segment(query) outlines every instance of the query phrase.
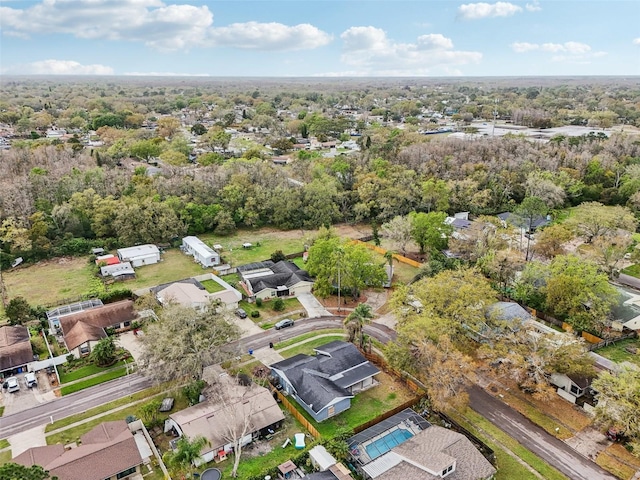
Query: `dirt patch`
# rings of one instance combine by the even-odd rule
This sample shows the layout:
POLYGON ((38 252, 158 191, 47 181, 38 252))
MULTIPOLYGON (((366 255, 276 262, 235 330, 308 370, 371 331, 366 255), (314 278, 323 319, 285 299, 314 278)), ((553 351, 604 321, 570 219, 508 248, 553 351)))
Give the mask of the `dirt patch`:
POLYGON ((351 309, 355 308, 358 304, 367 302, 367 297, 364 295, 362 295, 355 300, 350 296, 341 296, 339 305, 338 300, 337 294, 323 299, 319 299, 319 300, 325 308, 337 308, 340 304, 340 308, 351 309))

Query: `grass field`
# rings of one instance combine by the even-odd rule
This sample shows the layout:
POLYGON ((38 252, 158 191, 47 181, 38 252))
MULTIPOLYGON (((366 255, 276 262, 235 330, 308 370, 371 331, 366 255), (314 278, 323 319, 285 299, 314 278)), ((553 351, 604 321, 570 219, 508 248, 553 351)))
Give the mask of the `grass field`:
POLYGON ((638 278, 640 278, 640 264, 635 264, 627 267, 621 270, 621 273, 629 275, 638 278))
POLYGON ((9 440, 4 439, 0 439, 0 449, 3 449, 9 447, 10 445, 8 441, 9 440))
MULTIPOLYGON (((271 324, 290 313, 299 311, 304 312, 304 309, 297 298, 289 298, 287 299, 283 299, 285 308, 281 311, 275 311, 273 308, 273 301, 265 302, 259 307, 254 303, 250 303, 245 300, 239 302, 239 307, 245 310, 251 320, 258 324, 262 325, 267 324, 266 327, 270 328, 271 324), (252 311, 256 311, 260 312, 260 316, 254 319, 250 316, 252 311)), ((294 316, 294 320, 300 317, 298 316, 294 316)))
POLYGON ((67 386, 60 388, 61 395, 67 395, 81 390, 93 386, 127 375, 127 370, 124 368, 118 368, 116 369, 110 370, 99 376, 89 378, 67 386))
POLYGON ((630 339, 623 340, 615 344, 610 345, 597 350, 596 353, 618 363, 627 361, 640 367, 640 338, 632 338, 630 339), (639 353, 635 354, 629 353, 624 348, 629 346, 637 348, 639 353))
POLYGON ((274 349, 279 350, 291 345, 301 342, 319 335, 328 334, 344 334, 344 329, 326 329, 324 330, 317 330, 303 334, 299 336, 280 342, 274 345, 274 349))
MULTIPOLYGON (((329 336, 314 339, 297 346, 283 350, 278 351, 285 358, 289 358, 299 354, 313 355, 314 353, 313 349, 335 340, 344 340, 345 336, 344 332, 336 333, 329 336)), ((319 332, 313 332, 315 337, 319 332)))
POLYGON ((225 290, 226 289, 222 285, 215 281, 211 279, 207 280, 205 280, 200 282, 205 288, 208 293, 214 293, 225 290))
POLYGON ((8 451, 0 452, 0 465, 10 462, 12 458, 12 454, 11 450, 6 450, 8 451))
MULTIPOLYGON (((23 266, 2 273, 9 298, 23 296, 32 305, 55 305, 66 300, 74 301, 87 292, 88 288, 96 278, 93 273, 93 266, 88 263, 89 255, 81 257, 61 257, 23 266)), ((273 252, 280 249, 286 254, 301 252, 305 244, 309 244, 316 232, 299 230, 282 232, 267 228, 258 230, 241 230, 229 237, 221 237, 210 233, 199 236, 202 240, 210 244, 218 243, 223 245, 222 258, 234 266, 269 259, 273 252), (243 243, 251 243, 253 247, 246 249, 241 247, 243 243)), ((136 269, 136 278, 116 285, 120 287, 136 290, 153 286, 202 274, 207 271, 193 261, 193 257, 183 254, 178 248, 166 250, 162 255, 162 261, 158 264, 144 266, 136 269)), ((355 238, 367 234, 368 227, 343 225, 335 227, 338 234, 350 238, 355 238)))
POLYGON ((70 382, 92 375, 106 372, 112 369, 124 366, 124 361, 120 361, 115 364, 109 367, 100 367, 93 364, 70 371, 66 373, 67 365, 60 366, 64 368, 59 368, 60 378, 61 383, 66 383, 70 382))

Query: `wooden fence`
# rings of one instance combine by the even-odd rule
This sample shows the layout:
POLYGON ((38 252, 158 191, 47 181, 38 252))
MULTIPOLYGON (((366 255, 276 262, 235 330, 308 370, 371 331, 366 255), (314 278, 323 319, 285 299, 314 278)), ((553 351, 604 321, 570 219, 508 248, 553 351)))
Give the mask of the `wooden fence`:
POLYGON ((279 400, 283 405, 292 415, 297 420, 307 429, 312 436, 316 439, 320 438, 320 434, 317 430, 295 407, 285 396, 282 392, 272 388, 272 389, 277 395, 279 400))
POLYGON ((421 395, 423 396, 416 397, 400 405, 389 411, 384 413, 373 419, 363 424, 358 426, 353 429, 354 433, 355 434, 359 433, 376 424, 408 408, 412 408, 422 400, 427 395, 421 395))
MULTIPOLYGON (((387 252, 387 250, 372 244, 365 242, 361 240, 352 240, 351 243, 365 246, 365 247, 378 253, 384 256, 387 252)), ((423 264, 398 254, 393 253, 393 258, 399 262, 412 266, 416 268, 421 268, 423 264)))
POLYGON ((626 339, 633 338, 637 337, 639 335, 634 331, 616 338, 606 339, 596 343, 589 344, 587 348, 591 351, 593 351, 606 346, 611 345, 626 339))
POLYGON ((410 374, 406 372, 398 370, 390 366, 383 357, 377 354, 360 350, 367 360, 373 363, 384 371, 403 383, 408 388, 419 397, 425 396, 426 391, 426 386, 421 382, 410 374))

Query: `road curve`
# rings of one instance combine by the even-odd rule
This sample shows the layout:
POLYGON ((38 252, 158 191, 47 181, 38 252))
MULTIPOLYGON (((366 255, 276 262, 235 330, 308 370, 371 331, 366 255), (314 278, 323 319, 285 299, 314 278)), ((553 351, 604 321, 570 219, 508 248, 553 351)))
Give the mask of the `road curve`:
POLYGON ((470 407, 500 429, 515 439, 521 444, 571 479, 578 480, 616 480, 615 476, 611 475, 592 461, 579 454, 565 443, 549 434, 512 408, 488 393, 478 386, 472 386, 469 390, 470 407))

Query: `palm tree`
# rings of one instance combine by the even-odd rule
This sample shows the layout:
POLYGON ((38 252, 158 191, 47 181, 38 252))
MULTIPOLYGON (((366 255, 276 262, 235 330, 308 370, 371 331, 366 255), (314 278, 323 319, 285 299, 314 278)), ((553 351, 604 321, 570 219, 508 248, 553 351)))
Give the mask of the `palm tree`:
POLYGON ((364 325, 368 324, 374 316, 370 305, 359 303, 356 307, 344 320, 344 325, 347 331, 349 337, 349 341, 355 343, 356 339, 360 347, 364 349, 365 337, 363 333, 363 329, 364 325))
POLYGON ((163 460, 164 462, 182 478, 192 478, 193 468, 194 462, 199 458, 202 448, 210 443, 207 439, 201 436, 194 437, 191 441, 188 437, 184 436, 177 441, 175 450, 165 453, 163 460))

